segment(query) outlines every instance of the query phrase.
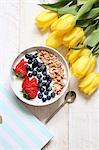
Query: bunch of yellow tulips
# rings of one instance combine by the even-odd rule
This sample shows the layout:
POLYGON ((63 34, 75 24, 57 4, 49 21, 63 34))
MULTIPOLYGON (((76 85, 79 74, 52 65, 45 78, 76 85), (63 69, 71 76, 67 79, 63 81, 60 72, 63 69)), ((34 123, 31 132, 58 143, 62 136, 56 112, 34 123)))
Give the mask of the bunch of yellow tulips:
POLYGON ((57 13, 49 10, 46 10, 42 12, 36 17, 36 24, 41 31, 44 31, 48 29, 49 28, 51 29, 51 33, 48 36, 46 40, 46 45, 53 48, 57 48, 61 46, 62 44, 67 48, 69 49, 68 53, 66 54, 66 58, 70 64, 71 68, 70 69, 72 74, 79 79, 79 87, 82 92, 88 95, 91 95, 99 86, 99 73, 97 73, 93 72, 95 68, 96 64, 96 59, 94 55, 92 54, 88 48, 85 48, 77 50, 73 50, 75 47, 83 42, 85 38, 83 29, 81 27, 77 27, 76 25, 75 16, 71 14, 66 14, 62 16, 59 18, 57 13))
POLYGON ((70 69, 72 74, 79 79, 79 89, 84 93, 88 95, 91 95, 98 87, 99 89, 99 73, 95 73, 94 70, 96 66, 96 59, 94 55, 92 54, 88 48, 82 48, 84 49, 76 50, 71 49, 71 50, 67 52, 66 57, 66 58, 70 64, 71 68, 70 69))
POLYGON ((71 14, 66 14, 59 18, 57 13, 49 10, 46 10, 42 12, 36 17, 36 24, 38 27, 39 28, 43 31, 47 30, 50 26, 51 32, 48 36, 46 40, 46 45, 53 48, 57 48, 61 46, 62 44, 67 48, 72 48, 76 47, 79 43, 82 43, 85 37, 84 36, 84 32, 82 28, 80 27, 75 27, 76 22, 75 20, 75 16, 71 14))

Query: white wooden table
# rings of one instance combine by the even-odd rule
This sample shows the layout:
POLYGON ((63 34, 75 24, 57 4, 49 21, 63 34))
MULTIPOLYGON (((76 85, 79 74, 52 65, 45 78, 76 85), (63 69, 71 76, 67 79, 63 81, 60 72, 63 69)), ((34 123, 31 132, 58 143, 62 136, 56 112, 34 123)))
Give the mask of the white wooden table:
MULTIPOLYGON (((98 91, 89 99, 83 96, 77 89, 77 81, 72 76, 71 79, 71 89, 76 91, 77 93, 77 97, 76 102, 68 106, 66 106, 62 109, 60 111, 47 125, 50 131, 54 134, 54 138, 52 140, 44 149, 45 150, 99 150, 99 91, 98 91)), ((35 46, 38 45, 44 45, 45 43, 45 38, 48 33, 41 35, 34 23, 35 16, 43 9, 38 6, 37 7, 38 0, 0 0, 0 82, 7 86, 9 86, 9 73, 10 67, 12 62, 19 52, 20 52, 29 47, 35 46)), ((43 122, 55 109, 59 105, 60 101, 59 102, 49 106, 45 107, 39 108, 28 106, 27 106, 32 112, 34 114, 43 122)), ((99 73, 99 65, 97 69, 99 73)))

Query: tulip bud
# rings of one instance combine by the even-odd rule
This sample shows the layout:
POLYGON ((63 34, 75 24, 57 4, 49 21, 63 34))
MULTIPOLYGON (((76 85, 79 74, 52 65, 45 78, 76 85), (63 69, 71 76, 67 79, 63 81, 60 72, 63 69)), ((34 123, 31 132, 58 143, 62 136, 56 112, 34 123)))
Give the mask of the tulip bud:
POLYGON ((83 56, 79 58, 76 62, 72 64, 71 69, 71 73, 76 77, 79 79, 83 78, 85 75, 93 71, 96 65, 96 58, 93 56, 83 56))
POLYGON ((55 31, 50 34, 48 36, 46 40, 46 45, 53 48, 57 48, 61 46, 62 44, 63 37, 59 36, 57 36, 57 31, 55 31))
POLYGON ((66 58, 70 64, 74 63, 76 60, 82 56, 88 56, 90 54, 90 50, 87 48, 83 48, 78 50, 71 49, 67 52, 66 57, 66 58))
POLYGON ((73 30, 66 34, 65 35, 63 39, 63 43, 66 48, 73 48, 77 46, 77 45, 83 41, 84 37, 84 33, 83 29, 79 27, 75 27, 73 30))
POLYGON ((71 51, 70 49, 66 55, 66 58, 70 64, 74 63, 79 57, 81 50, 75 50, 71 49, 71 51))
POLYGON ((81 49, 81 52, 79 56, 81 57, 82 56, 88 56, 90 53, 91 52, 90 49, 86 48, 82 48, 84 49, 81 49))
POLYGON ((36 18, 36 25, 43 31, 47 29, 47 28, 51 26, 52 23, 58 19, 58 14, 55 12, 48 10, 41 12, 36 18))
POLYGON ((66 33, 71 31, 75 25, 75 23, 76 23, 73 15, 71 14, 66 14, 64 15, 54 22, 51 26, 51 30, 53 31, 57 31, 57 33, 58 35, 62 35, 66 33))
POLYGON ((97 73, 93 72, 89 74, 83 79, 82 79, 79 85, 80 90, 84 93, 88 95, 91 95, 98 87, 99 89, 99 73, 97 73))

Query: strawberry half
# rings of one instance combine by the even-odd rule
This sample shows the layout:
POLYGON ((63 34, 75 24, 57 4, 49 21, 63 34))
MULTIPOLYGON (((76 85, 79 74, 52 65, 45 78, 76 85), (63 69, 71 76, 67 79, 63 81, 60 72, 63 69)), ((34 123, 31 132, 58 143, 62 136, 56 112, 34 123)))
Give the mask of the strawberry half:
POLYGON ((22 86, 23 91, 22 89, 23 95, 26 99, 34 99, 37 95, 38 90, 38 86, 37 79, 36 78, 32 78, 30 81, 28 76, 27 75, 23 81, 22 86))
POLYGON ((14 71, 17 77, 24 78, 27 74, 26 65, 27 67, 27 63, 23 58, 16 66, 15 70, 14 71))

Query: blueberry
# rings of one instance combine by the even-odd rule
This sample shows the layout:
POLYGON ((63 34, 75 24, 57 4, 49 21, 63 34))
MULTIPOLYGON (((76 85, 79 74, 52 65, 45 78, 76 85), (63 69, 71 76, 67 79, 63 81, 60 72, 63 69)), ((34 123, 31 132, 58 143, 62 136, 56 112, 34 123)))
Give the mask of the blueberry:
POLYGON ((41 92, 44 92, 45 89, 42 87, 40 89, 41 92))
POLYGON ((26 70, 29 71, 30 70, 30 66, 26 66, 26 70))
POLYGON ((47 98, 47 100, 50 100, 51 98, 52 97, 48 95, 47 98))
POLYGON ((45 102, 46 102, 46 98, 42 98, 42 101, 45 102))
POLYGON ((37 78, 39 79, 43 76, 41 74, 37 74, 37 78))
POLYGON ((51 77, 49 80, 48 78, 48 82, 51 83, 52 81, 51 77))
POLYGON ((46 86, 46 82, 42 82, 42 85, 45 86, 46 86))
POLYGON ((42 83, 39 83, 38 86, 40 88, 42 88, 42 83))
POLYGON ((33 71, 33 75, 36 76, 37 75, 37 71, 33 71))
POLYGON ((40 100, 43 96, 43 94, 41 93, 40 94, 39 92, 38 97, 40 100))
POLYGON ((45 71, 41 73, 45 76, 47 75, 47 72, 45 71))
POLYGON ((46 66, 43 64, 42 63, 41 69, 42 71, 46 71, 46 66))
POLYGON ((36 59, 34 59, 34 63, 37 67, 38 64, 38 60, 36 59))
POLYGON ((32 66, 32 68, 35 68, 35 65, 33 61, 32 66))
POLYGON ((38 84, 43 82, 42 81, 40 78, 38 81, 38 84))
POLYGON ((31 59, 33 59, 33 55, 31 54, 30 53, 29 59, 33 60, 31 59))
POLYGON ((30 55, 29 54, 25 54, 25 58, 28 59, 30 58, 30 55))
POLYGON ((47 95, 48 95, 48 91, 45 91, 44 94, 47 95))
POLYGON ((40 72, 41 72, 41 68, 37 68, 37 71, 40 72))
POLYGON ((51 84, 49 82, 46 82, 46 87, 47 87, 51 84))
POLYGON ((42 63, 38 62, 38 67, 41 67, 42 65, 42 63))
POLYGON ((31 68, 30 67, 30 71, 33 71, 35 69, 31 68))
POLYGON ((47 91, 51 91, 52 89, 53 88, 49 86, 47 89, 47 91))
POLYGON ((34 63, 38 64, 38 60, 36 59, 34 59, 34 63))
POLYGON ((29 73, 28 76, 31 77, 34 75, 31 73, 29 73))
POLYGON ((36 52, 33 56, 35 58, 37 58, 38 57, 36 52))
POLYGON ((51 95, 52 98, 56 97, 55 96, 55 92, 52 92, 51 95))
POLYGON ((43 78, 43 80, 46 80, 47 79, 45 75, 43 78))
POLYGON ((49 80, 50 79, 50 75, 46 75, 47 80, 49 80))
POLYGON ((34 59, 32 65, 33 68, 37 66, 38 64, 38 63, 37 59, 34 59))
POLYGON ((29 59, 28 62, 28 64, 32 64, 32 60, 29 59))

